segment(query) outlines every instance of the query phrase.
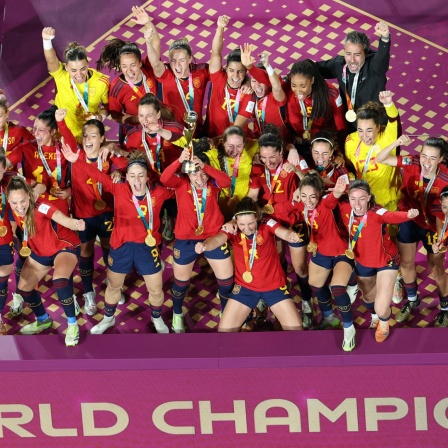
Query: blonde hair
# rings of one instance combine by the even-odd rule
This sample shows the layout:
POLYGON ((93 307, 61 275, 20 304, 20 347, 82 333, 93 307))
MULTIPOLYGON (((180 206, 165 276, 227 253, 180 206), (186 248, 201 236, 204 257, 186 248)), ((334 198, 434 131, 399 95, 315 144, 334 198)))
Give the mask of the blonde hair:
POLYGON ((24 220, 24 224, 27 229, 29 237, 35 236, 36 230, 34 216, 35 201, 33 191, 23 178, 18 176, 13 176, 10 180, 6 189, 6 196, 8 200, 11 192, 15 191, 24 190, 28 194, 29 198, 29 207, 26 213, 24 220))

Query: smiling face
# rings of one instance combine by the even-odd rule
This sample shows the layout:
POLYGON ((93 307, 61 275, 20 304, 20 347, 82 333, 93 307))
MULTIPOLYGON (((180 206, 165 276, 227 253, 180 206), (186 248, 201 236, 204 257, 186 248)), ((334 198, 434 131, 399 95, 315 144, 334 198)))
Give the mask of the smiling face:
POLYGON ((139 105, 138 110, 138 118, 140 123, 147 133, 150 125, 155 125, 159 122, 161 115, 161 111, 157 112, 153 105, 139 105))
POLYGON ((253 235, 256 232, 257 228, 257 223, 256 216, 253 212, 248 214, 236 215, 236 220, 239 230, 247 236, 253 235))
POLYGON ((349 201, 352 209, 355 215, 360 216, 364 215, 367 211, 369 207, 369 204, 371 197, 365 190, 355 188, 349 191, 349 201))
POLYGON ((294 94, 298 99, 300 101, 302 101, 309 96, 312 92, 312 86, 314 82, 314 77, 308 78, 300 74, 296 74, 291 77, 291 88, 294 94))
POLYGON ((375 123, 373 119, 358 119, 357 124, 357 129, 358 135, 364 144, 368 146, 375 144, 379 134, 380 130, 380 126, 375 123))
POLYGON ((209 177, 203 170, 199 170, 191 174, 190 172, 188 175, 189 179, 193 186, 197 189, 201 189, 205 187, 206 187, 209 177))
POLYGON ((142 70, 141 72, 142 62, 135 54, 131 53, 127 53, 120 56, 120 68, 127 82, 132 83, 130 84, 135 84, 139 83, 142 79, 142 70))
POLYGON ((265 147, 259 147, 260 160, 269 170, 273 170, 277 168, 280 164, 282 160, 282 151, 277 151, 276 147, 269 146, 265 147))
POLYGON ((431 146, 423 146, 422 151, 420 157, 420 162, 421 170, 423 177, 427 178, 431 178, 435 175, 437 171, 438 165, 443 159, 439 149, 431 146))
POLYGON ((21 217, 25 217, 30 205, 30 199, 28 193, 24 189, 15 190, 11 191, 8 197, 8 201, 10 206, 13 211, 17 213, 21 217))
POLYGON ((36 119, 34 123, 33 129, 33 134, 36 139, 37 146, 50 146, 53 142, 53 138, 52 138, 56 131, 55 129, 51 129, 44 120, 36 119))
POLYGON ((126 178, 130 186, 132 193, 136 196, 143 196, 146 192, 146 187, 148 179, 147 169, 142 166, 137 164, 134 164, 129 167, 127 171, 126 178))
POLYGON ((2 107, 0 107, 0 130, 4 130, 5 128, 9 113, 2 107))
POLYGON ((244 146, 244 140, 242 136, 234 134, 232 134, 227 136, 226 141, 223 145, 224 146, 224 150, 227 156, 231 158, 235 158, 242 153, 244 146))
POLYGON ((298 188, 294 193, 293 197, 295 201, 304 203, 305 207, 309 210, 313 210, 317 207, 320 198, 319 193, 316 189, 310 186, 303 186, 302 188, 298 188))
POLYGON ((328 142, 322 141, 315 141, 312 146, 312 156, 315 163, 317 167, 326 168, 330 162, 331 158, 333 154, 333 150, 331 146, 328 142))
POLYGON ((258 82, 255 78, 251 77, 251 87, 257 97, 258 98, 262 98, 266 96, 269 92, 271 89, 271 87, 265 84, 261 83, 258 82))
POLYGON ((227 82, 228 86, 234 89, 239 89, 241 86, 245 78, 247 70, 242 63, 233 61, 228 64, 226 68, 227 82))
POLYGON ((88 73, 88 62, 85 58, 84 60, 69 61, 65 64, 66 70, 75 83, 79 84, 83 83, 87 81, 88 73))
POLYGON ((189 56, 187 51, 183 49, 175 49, 170 52, 170 66, 177 79, 178 78, 185 78, 189 76, 190 72, 190 65, 193 57, 189 56))
POLYGON ((446 217, 448 217, 448 195, 446 195, 444 194, 441 198, 441 209, 445 216, 446 217))
POLYGON ((93 158, 97 156, 100 149, 101 145, 104 141, 105 137, 100 135, 99 129, 94 125, 88 125, 83 127, 82 144, 84 150, 89 158, 93 158))
POLYGON ((347 41, 344 48, 344 53, 345 61, 351 73, 355 73, 359 72, 365 61, 365 55, 363 45, 358 43, 358 44, 351 43, 350 41, 347 41))

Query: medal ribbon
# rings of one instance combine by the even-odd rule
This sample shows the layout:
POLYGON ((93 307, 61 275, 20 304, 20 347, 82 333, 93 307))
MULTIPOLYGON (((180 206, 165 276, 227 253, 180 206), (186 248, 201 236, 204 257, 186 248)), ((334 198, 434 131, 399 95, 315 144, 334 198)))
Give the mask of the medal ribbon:
MULTIPOLYGON (((232 173, 231 182, 230 193, 230 197, 233 197, 234 195, 236 184, 236 182, 238 175, 239 166, 241 155, 240 153, 236 158, 234 162, 232 173)), ((224 157, 226 172, 229 176, 230 174, 230 167, 228 159, 225 155, 224 157)))
POLYGON ((1 195, 0 214, 0 225, 3 225, 4 218, 6 206, 6 196, 3 190, 3 188, 4 187, 0 186, 1 190, 1 195))
POLYGON ((200 205, 199 200, 197 192, 195 187, 190 183, 192 190, 193 198, 196 210, 196 213, 198 222, 198 226, 201 226, 202 224, 205 211, 207 196, 207 185, 206 187, 202 189, 202 198, 201 203, 200 205))
POLYGON ((282 171, 283 161, 282 161, 277 168, 271 185, 270 175, 271 176, 269 169, 265 166, 265 174, 267 185, 269 189, 270 193, 270 197, 267 203, 271 205, 273 201, 273 197, 274 193, 273 192, 277 181, 281 171, 282 171))
POLYGON ((351 97, 349 97, 348 92, 348 79, 346 75, 347 64, 345 64, 343 68, 343 75, 342 79, 344 83, 345 87, 345 92, 348 109, 349 110, 354 110, 356 93, 357 91, 357 87, 359 75, 359 70, 355 75, 351 92, 351 97))
POLYGON ((161 143, 161 139, 160 135, 156 133, 157 146, 156 151, 156 162, 154 162, 154 157, 153 159, 152 153, 146 140, 146 134, 144 130, 142 130, 142 142, 145 149, 146 154, 149 161, 153 170, 154 171, 161 172, 161 163, 160 159, 161 143))
POLYGON ((237 91, 234 108, 233 112, 232 113, 232 108, 230 102, 230 94, 227 86, 226 84, 225 91, 226 107, 230 123, 233 124, 238 114, 239 109, 239 105, 241 97, 241 91, 239 88, 237 91))
MULTIPOLYGON (((303 100, 299 100, 300 107, 302 112, 303 120, 303 126, 304 132, 310 132, 310 128, 311 130, 313 120, 309 119, 311 120, 308 119, 307 110, 306 106, 303 100)), ((312 100, 312 108, 313 106, 313 98, 312 100)))
MULTIPOLYGON (((127 82, 128 84, 137 95, 141 99, 144 95, 140 92, 139 88, 135 86, 135 85, 128 81, 127 82)), ((142 71, 142 83, 144 87, 145 91, 145 93, 150 93, 150 90, 146 83, 147 79, 144 73, 142 71)))
POLYGON ((251 248, 249 256, 249 252, 247 244, 247 236, 243 233, 241 233, 241 239, 243 247, 243 252, 246 271, 246 272, 250 272, 252 268, 254 262, 257 244, 257 235, 258 231, 255 231, 254 235, 253 236, 251 248))
POLYGON ((5 151, 5 155, 6 153, 8 144, 8 140, 9 128, 8 122, 6 122, 5 125, 4 135, 2 145, 5 151))
POLYGON ((195 109, 193 108, 194 102, 194 91, 192 77, 192 73, 190 72, 188 80, 189 80, 189 104, 187 101, 181 84, 178 78, 176 76, 175 78, 176 84, 181 98, 185 108, 187 112, 188 112, 195 109))
POLYGON ((364 214, 355 234, 351 240, 351 234, 352 228, 354 221, 354 212, 352 209, 350 216, 348 228, 349 235, 348 236, 349 240, 348 242, 348 246, 350 250, 353 250, 360 235, 361 231, 363 227, 367 221, 367 213, 364 214))
POLYGON ((445 218, 440 236, 438 238, 438 245, 441 247, 448 236, 446 232, 448 225, 448 219, 445 215, 445 218))
POLYGON ((82 107, 86 113, 90 113, 89 109, 88 108, 88 82, 84 82, 84 89, 83 96, 81 96, 81 94, 77 86, 71 77, 70 80, 73 90, 75 93, 82 107))
MULTIPOLYGON (((102 198, 102 183, 101 183, 96 180, 92 178, 92 184, 95 195, 97 200, 101 200, 102 198)), ((102 158, 98 156, 97 161, 97 167, 100 172, 102 172, 102 158)), ((90 159, 87 158, 87 163, 90 164, 92 163, 90 159)))
POLYGON ((263 133, 265 121, 265 115, 268 97, 266 96, 265 96, 261 105, 261 118, 259 115, 259 101, 257 98, 256 103, 256 108, 255 115, 260 131, 260 133, 263 133))
POLYGON ((438 175, 438 170, 433 177, 433 178, 429 180, 428 184, 424 190, 424 186, 423 176, 422 172, 420 175, 419 184, 419 193, 420 203, 422 210, 422 211, 426 224, 428 224, 428 220, 426 210, 427 200, 432 187, 438 175))
POLYGON ((153 211, 150 193, 148 187, 146 187, 146 191, 147 207, 149 218, 149 225, 135 195, 133 193, 132 198, 132 200, 134 204, 140 218, 143 223, 148 234, 152 233, 153 225, 153 211))
POLYGON ((323 178, 331 178, 331 177, 334 173, 335 169, 334 165, 330 163, 326 168, 321 167, 324 169, 321 171, 319 171, 319 166, 316 167, 317 170, 323 178), (328 173, 327 174, 327 169, 331 166, 332 170, 328 173))
POLYGON ((314 223, 317 210, 318 209, 314 209, 311 215, 311 219, 308 219, 308 209, 306 206, 304 210, 305 222, 306 222, 310 229, 310 242, 312 242, 314 241, 313 230, 314 223))
POLYGON ((362 141, 363 140, 360 140, 355 153, 355 157, 357 161, 356 163, 357 167, 356 172, 357 170, 357 178, 359 179, 363 179, 368 169, 372 154, 375 147, 378 146, 376 143, 371 146, 367 155, 363 168, 362 173, 361 173, 359 169, 359 164, 358 160, 360 152, 360 148, 362 141))
POLYGON ((58 187, 60 184, 62 175, 61 170, 61 152, 58 143, 55 144, 57 165, 56 168, 56 179, 55 179, 51 170, 46 160, 41 146, 38 146, 38 153, 41 160, 43 166, 52 182, 53 186, 58 187))

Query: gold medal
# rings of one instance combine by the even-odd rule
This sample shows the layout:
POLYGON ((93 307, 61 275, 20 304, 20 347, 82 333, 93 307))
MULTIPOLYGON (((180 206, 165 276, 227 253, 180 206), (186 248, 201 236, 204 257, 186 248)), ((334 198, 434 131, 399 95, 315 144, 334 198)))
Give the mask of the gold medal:
POLYGON ((148 234, 145 239, 145 244, 151 247, 155 246, 156 244, 156 240, 149 231, 148 234))
POLYGON ((51 195, 56 196, 56 193, 61 191, 60 187, 58 186, 53 186, 52 188, 51 186, 50 193, 51 195))
POLYGON ((4 237, 7 233, 7 229, 8 230, 6 226, 2 225, 0 227, 0 237, 4 237))
POLYGON ((245 271, 242 276, 244 281, 247 283, 251 283, 253 280, 253 276, 251 272, 249 271, 245 271))
POLYGON ((20 250, 19 252, 22 257, 28 257, 31 253, 32 252, 30 248, 27 246, 23 246, 20 250))
POLYGON ((345 115, 346 120, 349 122, 355 122, 356 120, 356 112, 352 109, 353 110, 348 110, 345 115))
POLYGON ((274 212, 274 208, 271 204, 267 203, 269 204, 265 204, 262 210, 263 213, 269 214, 273 214, 274 212))
MULTIPOLYGON (((447 247, 446 246, 442 246, 439 250, 439 253, 445 253, 447 251, 447 247)), ((1 234, 0 232, 0 235, 1 236, 4 236, 2 235, 1 234)), ((1 226, 0 229, 1 231, 1 226)))
POLYGON ((345 250, 345 256, 348 258, 353 260, 355 258, 354 251, 352 249, 349 249, 345 250))
POLYGON ((197 236, 201 235, 204 231, 204 226, 200 225, 199 225, 195 231, 195 233, 197 236))
POLYGON ((106 202, 104 200, 100 199, 99 199, 95 201, 94 205, 95 209, 100 211, 105 209, 106 207, 106 202))
POLYGON ((317 250, 317 243, 313 242, 310 242, 307 246, 307 250, 309 253, 313 253, 314 254, 317 250))
POLYGON ((303 139, 307 140, 311 140, 311 134, 309 130, 307 130, 303 132, 303 139))

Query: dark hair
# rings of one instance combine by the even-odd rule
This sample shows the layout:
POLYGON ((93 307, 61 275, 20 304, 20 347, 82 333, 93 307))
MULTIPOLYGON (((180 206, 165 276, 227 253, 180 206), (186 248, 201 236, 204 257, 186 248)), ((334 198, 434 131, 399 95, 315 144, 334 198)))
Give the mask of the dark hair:
POLYGON ((323 180, 321 176, 316 172, 307 172, 302 179, 299 185, 299 187, 300 191, 303 187, 307 186, 311 187, 317 191, 319 198, 322 197, 323 194, 325 190, 325 185, 323 180))
POLYGON ((380 132, 384 132, 385 127, 382 123, 385 116, 385 110, 383 105, 378 102, 374 101, 369 101, 362 106, 357 110, 356 117, 357 121, 361 119, 362 120, 373 120, 375 124, 380 127, 380 132))
POLYGON ((4 109, 5 113, 7 113, 9 111, 8 104, 6 97, 2 98, 0 98, 0 108, 4 109))
POLYGON ((84 132, 84 128, 91 125, 95 126, 98 130, 101 137, 105 136, 105 129, 104 124, 100 121, 96 119, 91 119, 87 121, 86 121, 83 126, 83 130, 84 132))
POLYGON ((356 31, 352 31, 348 33, 347 34, 344 40, 344 46, 347 42, 351 42, 353 44, 360 44, 363 46, 364 54, 367 55, 370 50, 370 42, 368 36, 364 33, 356 31))
POLYGON ((333 150, 335 146, 335 141, 331 133, 325 130, 320 131, 314 135, 313 139, 311 142, 311 150, 313 146, 313 144, 319 142, 326 143, 330 145, 330 149, 333 150))
POLYGON ((237 48, 232 51, 229 54, 226 59, 226 64, 228 65, 232 62, 242 63, 241 62, 241 50, 238 48, 237 48))
POLYGON ((229 136, 236 135, 242 137, 244 145, 245 135, 243 130, 238 126, 230 126, 225 129, 222 135, 222 137, 217 146, 218 156, 219 165, 222 172, 226 172, 226 167, 224 159, 225 155, 226 157, 224 145, 226 143, 229 136))
POLYGON ((254 214, 258 223, 262 219, 262 214, 261 210, 256 202, 252 198, 248 197, 244 197, 235 207, 234 215, 235 217, 248 214, 254 214))
POLYGON ((275 125, 269 123, 265 125, 263 133, 258 140, 258 144, 259 148, 264 147, 274 147, 277 152, 281 152, 283 148, 283 142, 280 136, 278 129, 275 125))
POLYGON ((29 237, 31 237, 35 234, 36 230, 34 216, 34 212, 35 202, 34 195, 33 191, 29 185, 27 184, 25 179, 19 176, 13 176, 10 180, 7 186, 6 191, 6 196, 8 199, 12 191, 16 191, 23 190, 28 194, 29 198, 29 207, 26 213, 24 221, 26 227, 28 231, 29 237))
POLYGON ((126 42, 118 38, 114 38, 102 49, 100 57, 96 62, 97 70, 101 70, 106 66, 110 69, 114 70, 118 72, 121 70, 121 64, 120 59, 122 55, 127 54, 134 54, 140 63, 142 59, 141 51, 135 43, 130 42, 126 42))
POLYGON ((144 153, 138 150, 136 150, 131 153, 128 159, 128 165, 126 168, 126 173, 132 165, 138 165, 149 171, 148 164, 146 157, 144 153))
POLYGON ((0 164, 4 167, 2 168, 6 168, 7 165, 6 152, 3 146, 0 146, 0 164))
POLYGON ((367 194, 371 196, 371 198, 368 205, 370 209, 372 207, 376 205, 374 193, 372 194, 370 185, 369 184, 366 180, 362 179, 357 179, 350 183, 350 185, 348 190, 349 194, 351 190, 356 189, 360 189, 366 192, 367 194))
POLYGON ((210 150, 210 142, 208 138, 207 137, 203 137, 198 140, 194 140, 192 141, 193 149, 193 153, 205 164, 210 165, 210 161, 208 156, 204 153, 210 150))
POLYGON ((424 141, 423 146, 427 146, 439 149, 440 153, 440 156, 443 157, 443 158, 445 162, 448 158, 448 142, 445 140, 441 138, 434 137, 430 137, 424 141))
POLYGON ((49 109, 43 111, 43 112, 39 113, 37 117, 36 118, 43 121, 53 130, 53 129, 57 130, 58 126, 57 122, 55 118, 55 113, 58 108, 55 104, 49 109))
POLYGON ((87 53, 85 47, 80 46, 77 42, 70 42, 64 52, 64 57, 66 61, 66 62, 87 60, 87 53))
POLYGON ((440 196, 441 200, 443 197, 448 197, 448 185, 446 186, 441 190, 440 196))
POLYGON ((185 50, 189 56, 190 57, 192 57, 192 50, 189 42, 187 38, 180 38, 182 39, 175 40, 172 42, 169 48, 169 52, 173 51, 174 50, 185 50))
POLYGON ((155 95, 151 93, 146 93, 140 100, 138 106, 151 105, 156 111, 161 113, 161 119, 165 121, 174 121, 175 119, 173 112, 165 105, 161 102, 158 99, 155 95))
POLYGON ((332 112, 330 97, 328 84, 318 71, 316 63, 309 59, 305 59, 294 63, 289 74, 290 81, 294 75, 300 75, 306 78, 314 80, 312 88, 313 104, 310 119, 313 120, 317 118, 330 116, 332 112))

